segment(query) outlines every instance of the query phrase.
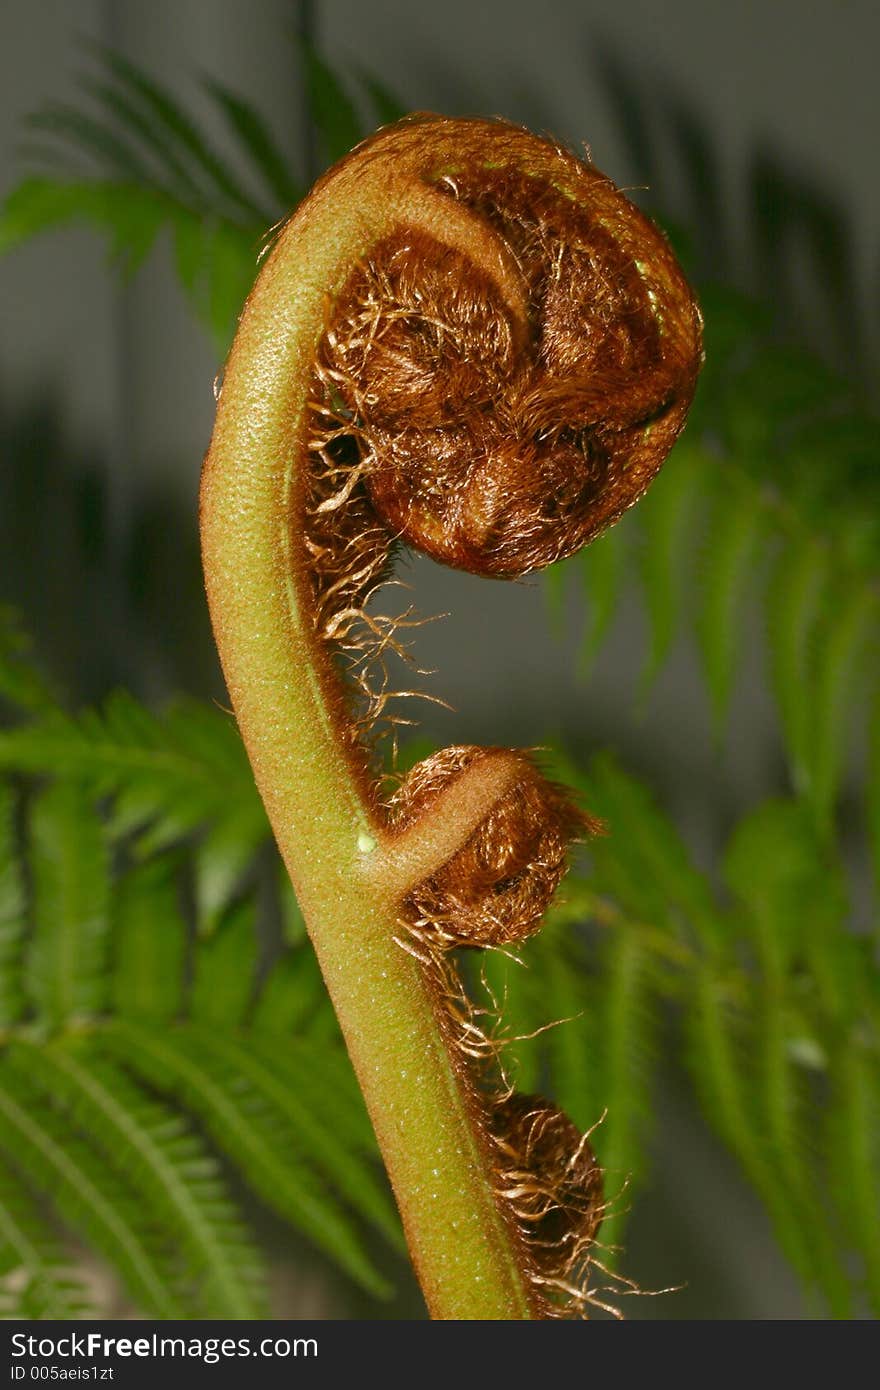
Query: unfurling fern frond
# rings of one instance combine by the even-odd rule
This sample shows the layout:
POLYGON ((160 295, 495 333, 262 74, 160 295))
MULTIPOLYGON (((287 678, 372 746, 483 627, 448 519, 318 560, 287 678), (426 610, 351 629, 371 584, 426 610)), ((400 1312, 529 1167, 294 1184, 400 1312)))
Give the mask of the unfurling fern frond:
MULTIPOLYGON (((551 1092, 591 1138, 609 1172, 604 1243, 615 1242, 646 1170, 647 1092, 660 1037, 680 1033, 704 1111, 765 1205, 781 1246, 802 1279, 836 1314, 859 1309, 861 1291, 880 1314, 880 1104, 877 967, 870 943, 850 930, 832 831, 862 690, 876 679, 880 513, 877 429, 854 390, 815 359, 774 339, 767 308, 736 293, 705 287, 707 366, 688 431, 644 501, 595 546, 547 573, 557 607, 577 588, 588 609, 583 652, 590 659, 610 631, 631 580, 640 586, 650 634, 643 688, 658 674, 687 621, 696 635, 709 699, 720 722, 735 688, 750 592, 764 593, 769 667, 797 804, 765 805, 731 837, 722 892, 700 871, 646 787, 604 755, 583 772, 559 756, 557 770, 610 829, 591 843, 589 875, 572 874, 563 886, 546 933, 517 959, 495 951, 483 965, 488 995, 502 1005, 501 1059, 522 1090, 551 1092)), ((0 698, 27 721, 0 733, 0 769, 27 783, 20 822, 17 790, 0 792, 0 1153, 0 1308, 10 1316, 77 1317, 87 1302, 58 1249, 70 1231, 95 1247, 122 1277, 138 1308, 162 1317, 253 1316, 264 1308, 261 1261, 216 1173, 225 1159, 264 1205, 287 1220, 369 1292, 388 1292, 359 1222, 398 1249, 398 1219, 374 1165, 373 1135, 293 895, 271 889, 271 916, 283 918, 284 950, 256 935, 256 858, 267 840, 266 821, 232 720, 192 701, 155 716, 124 694, 76 717, 61 711, 12 619, 0 612, 0 698), (28 847, 30 873, 21 872, 19 838, 28 847)), ((83 108, 49 107, 30 124, 48 154, 76 152, 81 168, 61 175, 45 162, 11 194, 0 220, 0 249, 75 220, 102 230, 121 265, 133 271, 163 234, 171 238, 180 283, 224 350, 268 228, 298 200, 301 182, 257 108, 215 82, 204 89, 247 165, 243 178, 174 95, 133 64, 106 50, 97 57, 83 108)), ((321 151, 332 159, 365 133, 344 85, 311 49, 303 57, 321 151)), ((870 816, 880 866, 880 724, 876 726, 870 816)), ((377 120, 399 115, 393 97, 367 76, 361 83, 377 120)))

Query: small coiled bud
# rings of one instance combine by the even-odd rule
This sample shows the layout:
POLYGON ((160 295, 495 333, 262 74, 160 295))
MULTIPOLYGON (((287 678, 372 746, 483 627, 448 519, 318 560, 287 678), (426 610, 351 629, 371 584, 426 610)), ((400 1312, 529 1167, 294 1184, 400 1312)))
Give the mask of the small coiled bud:
POLYGON ((588 1253, 596 1237, 604 1212, 603 1177, 588 1139, 563 1112, 542 1097, 512 1093, 493 1107, 489 1125, 499 1158, 499 1193, 508 1203, 540 1277, 552 1286, 554 1279, 562 1284, 588 1253))
MULTIPOLYGON (((544 911, 565 872, 569 847, 576 839, 599 829, 599 824, 575 806, 566 790, 547 780, 526 753, 504 751, 504 756, 519 763, 519 773, 506 793, 497 800, 463 846, 445 865, 409 893, 404 907, 409 926, 437 946, 497 946, 519 942, 539 930, 544 911)), ((411 824, 453 779, 479 759, 491 757, 501 751, 473 746, 454 746, 443 749, 415 766, 389 805, 393 829, 411 824)))

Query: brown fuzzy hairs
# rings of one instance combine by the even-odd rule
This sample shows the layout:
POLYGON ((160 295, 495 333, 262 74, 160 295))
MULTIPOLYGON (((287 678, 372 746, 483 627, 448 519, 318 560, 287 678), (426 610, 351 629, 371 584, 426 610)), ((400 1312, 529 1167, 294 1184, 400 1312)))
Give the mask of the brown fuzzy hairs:
MULTIPOLYGON (((413 889, 405 900, 404 915, 414 934, 437 950, 455 946, 482 948, 519 943, 540 929, 542 917, 565 872, 569 847, 576 837, 597 831, 599 824, 576 807, 565 789, 548 781, 525 753, 517 752, 520 769, 509 790, 495 803, 461 849, 433 876, 413 889)), ((416 764, 389 804, 392 828, 399 829, 410 824, 463 769, 492 756, 492 748, 453 745, 416 764)))
MULTIPOLYGON (((354 759, 364 752, 392 694, 382 658, 399 645, 394 621, 368 612, 369 598, 387 578, 395 545, 405 544, 453 566, 491 577, 518 576, 570 555, 618 519, 648 486, 684 424, 701 361, 701 318, 664 236, 604 176, 565 150, 502 122, 461 121, 462 158, 423 176, 435 191, 473 212, 503 238, 519 280, 526 321, 517 321, 495 282, 463 253, 405 225, 379 242, 330 304, 311 385, 308 482, 300 524, 308 547, 315 628, 335 684, 340 662, 347 667, 351 717, 346 724, 354 759)), ((595 1299, 588 1286, 593 1244, 603 1211, 601 1176, 588 1141, 560 1111, 541 1098, 515 1095, 500 1073, 497 1043, 467 996, 456 969, 453 947, 504 948, 533 934, 563 874, 571 841, 599 828, 523 753, 519 775, 461 849, 401 903, 401 944, 423 961, 442 1025, 473 1102, 497 1189, 542 1315, 582 1314, 595 1299)), ((464 769, 497 750, 452 746, 416 766, 387 804, 389 828, 406 827, 464 769)), ((398 132, 408 147, 439 118, 420 117, 375 136, 386 154, 398 132)), ((370 141, 350 158, 370 158, 370 141)))

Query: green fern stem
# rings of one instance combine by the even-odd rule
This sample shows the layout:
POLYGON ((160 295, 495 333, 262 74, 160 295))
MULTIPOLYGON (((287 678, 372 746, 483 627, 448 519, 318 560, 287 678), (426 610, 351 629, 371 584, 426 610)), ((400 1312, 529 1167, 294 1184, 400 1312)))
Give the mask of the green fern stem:
POLYGON ((392 837, 344 738, 339 696, 314 633, 305 548, 300 541, 309 380, 325 321, 325 305, 339 292, 354 267, 378 240, 399 227, 415 228, 466 253, 505 287, 505 264, 495 235, 473 215, 407 173, 405 162, 353 161, 334 170, 282 232, 247 303, 226 369, 214 435, 204 471, 201 506, 204 563, 210 609, 230 695, 274 832, 304 913, 392 1181, 413 1259, 434 1318, 529 1319, 536 1313, 512 1233, 496 1202, 488 1154, 466 1085, 443 1034, 435 997, 418 962, 398 944, 398 904, 405 890, 450 858, 509 784, 510 770, 502 753, 463 775, 404 836, 392 837))

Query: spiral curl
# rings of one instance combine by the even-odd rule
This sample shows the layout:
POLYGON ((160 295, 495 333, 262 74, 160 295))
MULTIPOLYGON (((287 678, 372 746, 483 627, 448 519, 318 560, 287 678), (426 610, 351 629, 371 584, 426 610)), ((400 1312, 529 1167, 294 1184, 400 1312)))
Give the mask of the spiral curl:
MULTIPOLYGON (((700 312, 665 238, 606 177, 568 151, 504 122, 416 117, 381 132, 342 163, 398 157, 432 194, 470 212, 485 241, 480 256, 413 226, 399 225, 380 238, 329 299, 311 378, 304 493, 292 518, 304 541, 313 628, 332 672, 327 688, 338 692, 341 663, 347 712, 339 725, 354 760, 363 759, 392 695, 386 655, 406 655, 398 634, 411 615, 388 618, 369 612, 370 598, 387 581, 396 547, 408 546, 451 566, 487 576, 514 578, 569 556, 613 524, 648 486, 684 425, 702 359, 700 312)), ((571 844, 602 829, 524 753, 503 752, 517 773, 458 850, 402 898, 399 943, 421 961, 454 1063, 462 1076, 491 1162, 496 1193, 544 1317, 587 1312, 592 1249, 603 1212, 602 1177, 587 1137, 548 1100, 514 1093, 503 1074, 494 1024, 469 998, 456 968, 454 949, 510 947, 534 934, 565 872, 571 844)), ((418 823, 454 779, 503 750, 454 745, 417 764, 381 810, 391 837, 418 823)))
MULTIPOLYGON (((429 180, 434 190, 467 208, 496 232, 516 269, 524 312, 521 320, 495 280, 460 251, 412 229, 401 229, 380 242, 338 295, 321 353, 323 408, 347 442, 374 507, 393 537, 451 566, 495 577, 519 576, 572 554, 619 518, 654 477, 686 420, 701 360, 701 316, 665 238, 605 176, 567 151, 504 122, 462 122, 461 159, 429 180)), ((430 122, 414 121, 402 131, 408 143, 429 132, 430 122)))
MULTIPOLYGON (((601 824, 576 807, 566 790, 546 779, 525 752, 514 754, 520 768, 508 791, 492 805, 484 819, 458 852, 437 873, 411 891, 404 905, 405 920, 413 932, 437 950, 457 946, 481 948, 508 945, 523 941, 539 929, 543 915, 566 870, 568 850, 575 839, 597 833, 601 824)), ((392 827, 398 829, 412 822, 458 774, 480 760, 492 757, 496 749, 452 745, 416 764, 389 805, 392 827)))

